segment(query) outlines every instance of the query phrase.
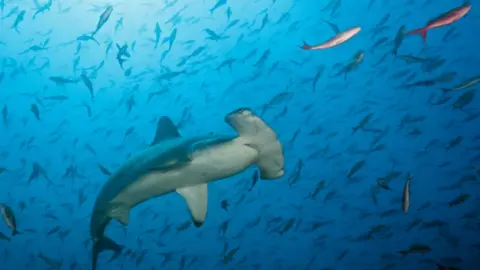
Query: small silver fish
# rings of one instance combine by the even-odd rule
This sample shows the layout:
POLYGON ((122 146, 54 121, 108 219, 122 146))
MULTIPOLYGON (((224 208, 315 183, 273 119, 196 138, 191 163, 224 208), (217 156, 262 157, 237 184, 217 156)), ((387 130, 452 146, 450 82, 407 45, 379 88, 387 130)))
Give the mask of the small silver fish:
POLYGON ((1 232, 0 233, 0 240, 4 240, 9 241, 12 240, 7 236, 1 232))
POLYGON ((14 236, 20 233, 20 232, 17 231, 17 228, 16 219, 13 211, 8 205, 4 204, 0 204, 0 211, 3 219, 7 225, 12 231, 12 236, 14 236))
POLYGON ((404 213, 407 213, 409 209, 410 205, 410 181, 412 177, 410 173, 407 176, 407 178, 404 186, 403 193, 402 208, 404 213))

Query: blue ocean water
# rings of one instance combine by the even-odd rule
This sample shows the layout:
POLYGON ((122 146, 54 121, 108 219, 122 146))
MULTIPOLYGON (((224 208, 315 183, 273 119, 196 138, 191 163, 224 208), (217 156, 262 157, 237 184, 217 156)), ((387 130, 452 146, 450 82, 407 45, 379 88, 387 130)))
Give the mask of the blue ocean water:
POLYGON ((257 181, 260 172, 255 164, 234 176, 208 184, 208 214, 201 227, 195 227, 184 199, 174 192, 142 203, 131 210, 128 226, 112 220, 104 234, 122 246, 122 253, 111 260, 112 251, 101 252, 96 269, 474 269, 480 268, 479 145, 480 104, 476 93, 480 40, 476 38, 480 15, 474 0, 469 14, 448 25, 429 30, 426 40, 406 32, 423 27, 434 18, 467 3, 452 1, 331 0, 327 1, 262 0, 250 1, 216 0, 140 0, 136 1, 54 0, 0 0, 0 106, 3 112, 0 127, 0 195, 5 222, 0 225, 0 269, 92 269, 90 220, 100 191, 117 170, 151 145, 161 115, 171 118, 182 137, 229 135, 238 136, 224 117, 239 108, 248 108, 274 130, 283 148, 285 174, 277 179, 257 181), (344 43, 324 50, 303 50, 301 44, 317 45, 353 27, 361 27, 360 32, 344 43), (19 235, 13 235, 4 207, 13 210, 19 235))

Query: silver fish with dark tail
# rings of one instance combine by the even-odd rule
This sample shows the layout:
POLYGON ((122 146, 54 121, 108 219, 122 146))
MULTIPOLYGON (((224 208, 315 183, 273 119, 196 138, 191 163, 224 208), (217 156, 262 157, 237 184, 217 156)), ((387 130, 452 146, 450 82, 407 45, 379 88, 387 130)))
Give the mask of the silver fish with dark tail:
POLYGON ((409 173, 407 176, 407 178, 404 186, 403 193, 402 208, 404 213, 407 213, 409 209, 410 205, 410 182, 412 178, 411 174, 409 173))
POLYGON ((7 225, 12 231, 12 236, 14 236, 18 234, 21 234, 17 229, 16 219, 13 211, 8 205, 4 204, 0 204, 0 210, 2 217, 7 225))

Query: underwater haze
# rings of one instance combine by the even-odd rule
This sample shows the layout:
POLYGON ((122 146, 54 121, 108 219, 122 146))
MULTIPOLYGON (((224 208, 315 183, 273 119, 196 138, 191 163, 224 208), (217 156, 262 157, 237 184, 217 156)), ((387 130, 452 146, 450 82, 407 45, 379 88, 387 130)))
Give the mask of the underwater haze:
POLYGON ((480 80, 479 1, 445 0, 196 0, 0 0, 0 211, 0 270, 21 269, 187 269, 329 270, 358 269, 480 270, 480 99, 477 92, 480 80), (125 200, 131 199, 139 182, 152 192, 164 184, 166 175, 175 175, 190 184, 169 187, 125 213, 97 206, 104 202, 111 208, 116 204, 104 198, 105 193, 117 194, 111 187, 131 188, 125 200), (221 154, 226 158, 197 173, 199 178, 247 165, 225 176, 208 178, 208 197, 194 193, 193 177, 180 177, 203 156, 221 154), (185 160, 159 146, 184 138, 201 138, 184 149, 185 160), (265 164, 263 151, 275 145, 279 149, 277 175, 270 175, 273 164, 265 164), (276 134, 258 144, 247 142, 232 148, 227 147, 254 137, 270 127, 276 134), (113 241, 106 249, 102 230, 93 226, 95 215, 105 214, 105 236, 113 241), (206 201, 208 213, 200 223, 195 209, 206 201), (95 245, 102 249, 96 264, 92 254, 95 245), (150 186, 138 179, 155 179, 150 186), (150 160, 146 152, 163 157, 150 160), (247 127, 234 124, 249 120, 247 127), (221 167, 233 159, 231 168, 221 167), (242 127, 255 134, 246 136, 242 127), (189 201, 189 194, 201 201, 189 201))

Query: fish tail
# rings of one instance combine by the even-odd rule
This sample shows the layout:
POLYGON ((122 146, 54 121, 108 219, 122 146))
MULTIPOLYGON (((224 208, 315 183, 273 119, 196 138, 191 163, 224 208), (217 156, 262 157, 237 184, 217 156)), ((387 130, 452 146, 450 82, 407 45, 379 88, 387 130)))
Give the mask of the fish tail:
POLYGON ((12 236, 19 235, 19 234, 23 234, 24 233, 16 230, 15 229, 12 233, 12 236))
POLYGON ((425 42, 427 39, 427 31, 430 30, 426 27, 425 27, 423 28, 422 28, 410 31, 411 32, 407 32, 407 34, 419 34, 425 42))
POLYGON ((300 48, 304 50, 309 50, 313 47, 311 46, 304 41, 303 40, 303 44, 300 48))
POLYGON ((122 246, 114 242, 114 241, 107 237, 103 236, 103 237, 97 240, 94 240, 94 243, 92 251, 92 270, 96 270, 97 266, 96 267, 97 263, 99 254, 105 250, 110 250, 115 252, 112 256, 111 260, 112 260, 119 256, 122 250, 122 246))
POLYGON ((126 60, 122 59, 119 59, 119 63, 121 68, 122 68, 123 71, 124 69, 123 65, 126 60))
POLYGON ((269 106, 267 105, 263 105, 261 109, 260 116, 263 116, 269 108, 269 106))
POLYGON ((95 39, 93 35, 91 37, 93 41, 99 45, 100 47, 100 42, 99 44, 98 40, 95 39))

